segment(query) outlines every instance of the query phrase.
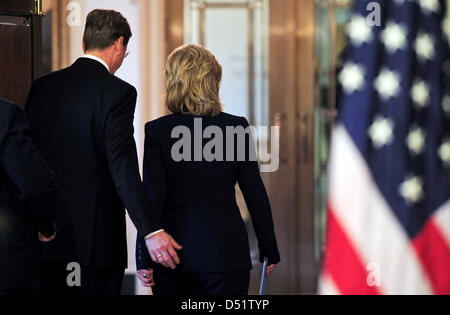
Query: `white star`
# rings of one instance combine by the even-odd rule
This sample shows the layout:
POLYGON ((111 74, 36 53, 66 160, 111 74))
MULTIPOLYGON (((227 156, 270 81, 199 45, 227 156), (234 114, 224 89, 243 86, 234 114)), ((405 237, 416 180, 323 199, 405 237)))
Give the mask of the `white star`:
POLYGON ((411 177, 405 181, 400 187, 400 195, 409 203, 416 203, 422 199, 423 195, 423 182, 421 178, 417 177, 411 177))
POLYGON ((351 20, 347 27, 347 33, 351 41, 354 46, 360 46, 364 43, 369 43, 372 37, 372 32, 371 28, 367 22, 367 20, 365 17, 358 15, 354 15, 351 20))
POLYGON ((364 85, 364 68, 360 65, 349 62, 344 67, 339 76, 339 79, 344 89, 347 94, 351 94, 361 89, 364 85))
POLYGON ((395 22, 388 22, 386 27, 381 34, 381 38, 386 48, 389 53, 394 54, 398 50, 404 49, 406 45, 407 41, 406 32, 406 27, 400 24, 396 24, 395 22))
POLYGON ((450 42, 450 16, 449 16, 443 20, 443 25, 442 25, 444 33, 448 37, 446 37, 449 42, 450 42))
POLYGON ((450 167, 450 140, 446 140, 441 146, 439 149, 439 156, 444 163, 445 164, 450 167))
POLYGON ((443 98, 443 108, 444 112, 448 115, 450 115, 450 95, 445 95, 443 98))
POLYGON ((412 128, 408 136, 407 140, 407 144, 409 149, 413 154, 418 155, 422 153, 424 148, 425 142, 425 134, 424 132, 421 128, 417 127, 416 128, 412 128))
POLYGON ((440 9, 440 5, 439 0, 419 0, 419 3, 421 8, 423 12, 427 14, 434 13, 438 13, 440 9))
POLYGON ((379 75, 375 81, 375 87, 379 94, 382 99, 386 101, 393 97, 397 96, 400 91, 400 80, 401 80, 400 76, 397 72, 384 68, 379 75))
POLYGON ((418 59, 422 62, 429 60, 430 60, 435 56, 434 41, 432 36, 428 34, 421 32, 417 37, 415 43, 415 48, 418 59))
POLYGON ((369 130, 369 136, 370 136, 374 146, 376 149, 380 149, 386 145, 392 143, 394 136, 393 132, 394 128, 394 123, 390 119, 386 119, 382 117, 377 117, 372 125, 369 130))
POLYGON ((413 86, 411 93, 412 98, 415 104, 417 104, 419 107, 424 108, 428 105, 429 99, 429 88, 428 84, 424 81, 420 80, 416 80, 413 86))

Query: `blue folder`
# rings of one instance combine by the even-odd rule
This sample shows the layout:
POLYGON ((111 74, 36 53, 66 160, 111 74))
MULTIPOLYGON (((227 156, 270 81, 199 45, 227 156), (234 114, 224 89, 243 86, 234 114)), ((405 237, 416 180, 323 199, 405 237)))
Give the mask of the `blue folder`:
POLYGON ((266 290, 267 280, 267 275, 268 262, 268 258, 266 258, 265 257, 263 266, 261 270, 260 281, 260 286, 259 295, 266 295, 266 290))

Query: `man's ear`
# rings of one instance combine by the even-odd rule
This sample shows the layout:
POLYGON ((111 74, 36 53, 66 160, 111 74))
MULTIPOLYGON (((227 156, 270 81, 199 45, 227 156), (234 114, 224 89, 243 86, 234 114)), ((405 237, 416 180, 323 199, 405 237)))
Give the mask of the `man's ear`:
POLYGON ((117 53, 120 53, 121 52, 121 48, 125 45, 123 45, 124 41, 124 37, 122 36, 116 41, 115 45, 115 49, 117 53))
POLYGON ((83 37, 82 44, 82 48, 84 53, 86 53, 85 44, 84 38, 83 37))

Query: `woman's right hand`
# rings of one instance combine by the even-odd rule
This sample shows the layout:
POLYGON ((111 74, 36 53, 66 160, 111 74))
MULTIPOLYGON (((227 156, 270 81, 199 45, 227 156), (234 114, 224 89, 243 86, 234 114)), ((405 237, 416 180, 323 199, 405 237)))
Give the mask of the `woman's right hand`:
POLYGON ((155 284, 153 276, 153 269, 150 269, 146 270, 139 270, 137 273, 137 275, 142 285, 147 288, 153 287, 155 284))
POLYGON ((43 243, 48 243, 53 241, 56 237, 57 232, 55 230, 55 232, 52 236, 48 237, 43 234, 44 233, 39 232, 38 235, 39 241, 43 243))

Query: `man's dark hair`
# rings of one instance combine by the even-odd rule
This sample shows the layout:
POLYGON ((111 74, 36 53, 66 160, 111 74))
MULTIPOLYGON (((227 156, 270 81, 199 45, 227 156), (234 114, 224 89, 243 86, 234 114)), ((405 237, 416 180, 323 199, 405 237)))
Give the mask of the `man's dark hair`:
POLYGON ((89 13, 87 17, 85 30, 83 39, 84 41, 86 51, 90 51, 98 49, 105 49, 113 45, 122 35, 124 38, 123 46, 127 46, 132 34, 130 26, 125 17, 119 12, 112 10, 102 10, 98 9, 89 13))

